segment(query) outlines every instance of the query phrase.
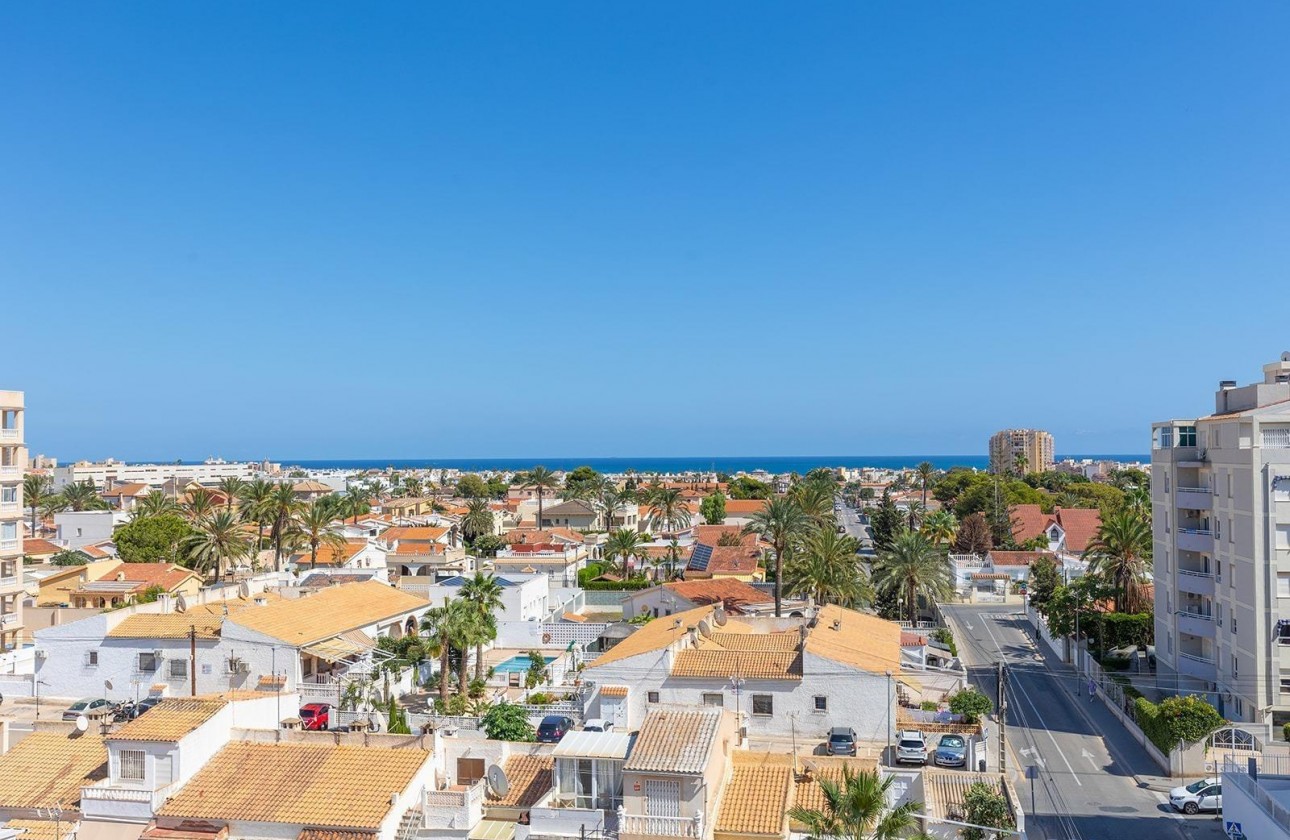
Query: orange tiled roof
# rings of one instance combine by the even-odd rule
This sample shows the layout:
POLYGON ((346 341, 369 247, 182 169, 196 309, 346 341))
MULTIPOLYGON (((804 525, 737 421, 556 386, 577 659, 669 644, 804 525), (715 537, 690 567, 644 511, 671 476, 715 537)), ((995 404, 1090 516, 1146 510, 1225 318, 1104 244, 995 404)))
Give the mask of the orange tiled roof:
POLYGON ((732 755, 734 764, 732 774, 726 786, 714 828, 716 832, 745 835, 760 835, 781 837, 786 834, 787 813, 792 779, 792 768, 779 757, 736 750, 732 755))
POLYGON ((53 543, 47 540, 38 538, 28 538, 23 541, 23 550, 24 554, 34 557, 43 557, 52 556, 62 550, 53 543))
POLYGON ((1052 521, 1052 517, 1044 513, 1039 504, 1021 504, 1010 507, 1009 512, 1012 526, 1013 538, 1018 544, 1024 543, 1036 537, 1042 536, 1052 521))
POLYGON ((728 612, 741 613, 741 607, 753 604, 763 604, 772 601, 772 597, 750 585, 739 580, 715 578, 672 582, 665 584, 666 589, 695 604, 722 604, 728 612))
POLYGON ((1003 551, 991 550, 988 555, 993 566, 1013 567, 1028 566, 1040 558, 1053 555, 1046 551, 1003 551))
POLYGON ((73 736, 65 732, 47 732, 37 731, 27 735, 0 758, 0 808, 29 809, 61 803, 65 807, 75 807, 80 800, 82 787, 107 776, 107 751, 103 738, 89 732, 73 736))
POLYGON ((109 737, 114 740, 176 742, 208 721, 227 705, 227 700, 217 697, 199 697, 195 698, 165 698, 146 714, 124 724, 109 737))
POLYGON ((1100 511, 1095 508, 1084 509, 1080 508, 1058 508, 1055 512, 1055 517, 1065 533, 1066 548, 1072 552, 1083 552, 1096 537, 1101 525, 1100 511))
MULTIPOLYGON (((316 565, 325 566, 342 565, 351 559, 370 544, 364 539, 346 539, 343 547, 339 550, 327 545, 320 545, 317 550, 316 565)), ((309 553, 306 549, 293 555, 298 563, 309 563, 309 553)))
POLYGON ((731 499, 727 499, 725 505, 727 515, 736 514, 745 515, 754 514, 761 511, 768 504, 767 500, 759 500, 751 499, 747 500, 731 499))
POLYGON ((717 546, 723 534, 730 533, 738 537, 742 545, 755 546, 759 539, 756 533, 744 533, 741 527, 737 525, 694 525, 692 530, 696 542, 713 546, 717 546))
POLYGON ((513 755, 508 757, 503 768, 509 785, 507 795, 499 797, 493 795, 490 790, 487 799, 488 804, 495 807, 524 809, 531 808, 552 789, 554 757, 549 754, 513 755))

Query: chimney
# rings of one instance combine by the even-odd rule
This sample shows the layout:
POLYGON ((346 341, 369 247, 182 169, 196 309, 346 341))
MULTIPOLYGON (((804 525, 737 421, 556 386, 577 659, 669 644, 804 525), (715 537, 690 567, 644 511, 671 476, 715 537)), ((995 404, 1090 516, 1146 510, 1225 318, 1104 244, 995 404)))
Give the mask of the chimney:
POLYGON ((7 719, 0 719, 0 755, 6 754, 9 750, 10 746, 10 721, 7 719))

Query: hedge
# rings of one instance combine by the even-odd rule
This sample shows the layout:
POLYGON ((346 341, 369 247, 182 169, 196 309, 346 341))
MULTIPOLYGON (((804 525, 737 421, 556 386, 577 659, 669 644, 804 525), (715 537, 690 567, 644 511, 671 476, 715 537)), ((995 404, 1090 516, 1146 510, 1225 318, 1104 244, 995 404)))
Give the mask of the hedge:
POLYGON ((652 581, 643 578, 618 581, 589 581, 583 585, 583 589, 599 591, 634 591, 644 589, 654 585, 652 581))
POLYGON ((1188 744, 1199 742, 1226 722, 1213 707, 1197 696, 1183 696, 1168 697, 1159 704, 1152 703, 1143 697, 1137 697, 1134 702, 1135 717, 1138 724, 1150 740, 1163 752, 1169 754, 1181 741, 1188 744))

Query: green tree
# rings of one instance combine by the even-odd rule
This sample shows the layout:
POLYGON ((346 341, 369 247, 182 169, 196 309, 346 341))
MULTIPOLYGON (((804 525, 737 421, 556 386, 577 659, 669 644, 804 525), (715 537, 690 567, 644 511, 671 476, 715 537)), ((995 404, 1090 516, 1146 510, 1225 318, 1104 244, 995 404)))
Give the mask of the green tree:
POLYGON ((371 508, 370 502, 374 497, 370 487, 363 483, 356 482, 347 484, 343 500, 341 513, 342 517, 352 517, 355 525, 359 516, 363 515, 369 512, 371 508))
POLYGON ((51 565, 62 567, 87 565, 90 559, 89 556, 78 550, 72 549, 68 549, 56 553, 50 560, 51 565))
POLYGON ((661 487, 652 491, 648 500, 648 512, 647 520, 648 526, 652 529, 661 523, 666 534, 689 527, 691 520, 691 514, 680 489, 661 487))
POLYGON ((584 465, 578 467, 566 474, 564 486, 563 497, 567 499, 580 499, 584 501, 589 501, 597 495, 602 479, 602 475, 589 466, 584 465))
POLYGON ((470 499, 467 504, 467 512, 461 521, 462 532, 469 541, 473 544, 478 537, 494 533, 496 524, 493 513, 486 498, 476 497, 470 499))
POLYGON ((212 514, 216 507, 215 496, 211 491, 201 487, 191 486, 185 494, 186 498, 180 505, 182 511, 192 522, 212 514))
POLYGON ((958 521, 952 512, 948 510, 938 510, 929 513, 923 518, 921 529, 928 540, 938 547, 947 546, 953 542, 958 528, 958 521))
POLYGON ((977 512, 969 515, 961 521, 953 543, 954 552, 961 554, 974 554, 983 556, 993 548, 993 541, 989 526, 985 519, 984 514, 977 512))
POLYGON ((737 500, 768 499, 772 496, 772 489, 769 485, 746 476, 741 476, 728 483, 730 497, 737 500))
POLYGON ((812 527, 812 521, 792 497, 774 497, 754 515, 745 527, 745 532, 756 533, 771 545, 775 555, 775 587, 774 592, 776 617, 781 617, 784 573, 784 565, 790 554, 808 534, 812 527))
MULTIPOLYGON (((1016 825, 1007 800, 996 787, 980 782, 975 782, 968 789, 964 797, 965 822, 1002 829, 1011 829, 1016 825)), ((1006 832, 988 832, 983 828, 970 827, 962 829, 961 834, 964 840, 986 840, 988 834, 993 836, 994 840, 1001 840, 1012 835, 1006 832)))
POLYGON ((726 512, 726 496, 718 490, 703 499, 700 510, 706 525, 719 525, 724 523, 726 512))
POLYGON ((217 486, 219 490, 225 497, 225 509, 231 512, 234 502, 239 499, 247 482, 241 478, 236 476, 227 476, 219 480, 217 486))
POLYGON ((292 483, 284 482, 273 487, 266 501, 264 514, 271 527, 270 538, 274 548, 274 569, 280 571, 282 566, 282 559, 290 534, 294 527, 294 521, 302 506, 302 502, 296 498, 292 483))
POLYGON ((843 767, 842 778, 838 781, 822 776, 818 781, 823 797, 823 808, 811 809, 796 805, 787 812, 791 820, 804 826, 812 840, 897 840, 913 828, 920 803, 910 801, 891 809, 888 804, 895 796, 890 789, 895 781, 894 775, 882 779, 877 770, 854 770, 848 765, 843 767))
POLYGON ((931 601, 947 598, 952 592, 949 565, 943 553, 936 549, 921 533, 905 532, 896 537, 890 549, 880 554, 874 569, 873 580, 876 590, 900 594, 904 601, 906 615, 910 621, 917 621, 919 596, 931 601))
POLYGON ((612 482, 602 481, 592 501, 594 507, 601 517, 604 530, 609 531, 613 530, 615 526, 614 519, 624 510, 628 503, 634 501, 634 495, 619 490, 612 482))
POLYGON ((405 711, 392 695, 388 700, 387 715, 387 734, 411 735, 411 731, 405 711))
POLYGON ((483 666, 483 645, 497 637, 497 627, 495 614, 502 606, 503 587, 493 575, 477 571, 474 576, 461 587, 460 596, 475 612, 481 628, 476 645, 476 680, 484 679, 483 666))
POLYGON ((314 569, 316 565, 318 549, 324 546, 336 553, 342 552, 346 545, 344 537, 330 529, 334 517, 333 502, 326 501, 327 497, 304 503, 294 520, 293 527, 308 546, 310 554, 310 570, 314 569))
POLYGON ((257 551, 264 546, 266 524, 270 523, 273 519, 270 510, 270 502, 273 495, 274 485, 263 479, 256 479, 245 484, 241 491, 239 512, 244 520, 254 522, 257 526, 257 533, 258 537, 256 545, 257 551))
POLYGON ((537 465, 520 477, 520 485, 522 489, 535 489, 538 503, 538 526, 541 527, 544 509, 544 497, 547 492, 556 488, 559 484, 555 473, 542 465, 537 465))
POLYGON ((78 512, 82 511, 105 510, 108 506, 101 496, 92 480, 87 480, 80 482, 70 483, 64 487, 60 494, 62 500, 65 504, 67 509, 78 512))
POLYGON ((834 529, 821 529, 813 532, 805 539, 802 550, 791 558, 784 568, 784 586, 789 595, 814 598, 818 604, 833 603, 849 607, 856 607, 872 598, 868 581, 856 558, 856 541, 851 537, 839 534, 834 529))
POLYGON ((1089 562, 1089 573, 1101 577, 1114 586, 1116 593, 1116 606, 1118 611, 1130 613, 1139 612, 1145 599, 1144 584, 1151 571, 1152 533, 1150 524, 1129 511, 1121 511, 1102 519, 1097 536, 1090 544, 1083 555, 1089 562))
POLYGON ((193 532, 185 540, 183 546, 194 570, 211 573, 217 581, 221 576, 224 568, 251 554, 251 542, 235 514, 227 510, 219 509, 193 523, 193 532))
POLYGON ((37 474, 27 474, 23 480, 23 501, 30 511, 31 522, 30 533, 33 538, 37 535, 38 511, 49 499, 52 494, 50 490, 51 482, 48 476, 37 474))
POLYGON ((130 522, 120 526, 114 531, 113 540, 120 558, 126 562, 151 563, 165 562, 178 563, 186 561, 185 547, 194 530, 193 526, 180 515, 173 513, 134 519, 130 522))
POLYGON ((476 556, 483 557, 494 557, 498 551, 506 545, 504 538, 494 535, 484 535, 476 538, 473 544, 473 550, 476 556))
POLYGON ((922 493, 922 505, 926 510, 928 499, 928 493, 934 483, 936 472, 934 466, 928 461, 919 463, 916 469, 922 493))
POLYGON ((973 688, 965 688, 952 695, 949 700, 950 711, 955 714, 962 715, 967 723, 975 723, 990 713, 993 709, 993 703, 987 695, 973 688))
POLYGON ((612 563, 616 558, 620 561, 620 565, 624 578, 628 575, 628 560, 637 553, 644 542, 644 536, 633 528, 619 528, 610 533, 604 547, 604 557, 612 563))
POLYGON ((893 500, 889 489, 884 489, 880 502, 870 517, 870 525, 875 548, 879 553, 890 550, 896 538, 906 530, 906 521, 893 500))
POLYGON ((1155 705, 1142 697, 1136 698, 1134 704, 1135 718, 1143 731, 1162 752, 1168 753, 1181 743, 1192 744, 1199 742, 1226 723, 1214 708, 1198 696, 1169 696, 1155 705))
POLYGON ((468 608, 463 600, 447 601, 443 606, 430 608, 424 615, 421 622, 421 628, 429 640, 428 653, 439 658, 439 700, 446 701, 448 697, 451 653, 455 642, 463 636, 461 626, 468 608))
POLYGON ((153 491, 136 498, 131 515, 132 521, 144 518, 166 515, 182 515, 183 511, 175 500, 161 492, 153 491))
POLYGON ((471 473, 460 476, 456 486, 456 494, 463 498, 487 498, 490 494, 486 482, 478 475, 471 473))
POLYGON ((835 482, 803 481, 793 487, 791 493, 798 505, 817 527, 831 527, 834 521, 834 507, 837 489, 835 482))
POLYGON ((481 719, 481 725, 487 737, 493 740, 520 742, 533 742, 536 738, 536 732, 528 719, 527 712, 519 705, 503 702, 491 706, 481 719))
POLYGON ((1060 583, 1057 565, 1054 559, 1048 555, 1043 555, 1031 564, 1029 577, 1028 592, 1030 604, 1042 614, 1046 606, 1051 599, 1055 590, 1060 583))
POLYGON ((526 687, 530 690, 545 681, 549 678, 548 667, 544 656, 539 650, 532 650, 528 652, 529 665, 525 677, 526 687))

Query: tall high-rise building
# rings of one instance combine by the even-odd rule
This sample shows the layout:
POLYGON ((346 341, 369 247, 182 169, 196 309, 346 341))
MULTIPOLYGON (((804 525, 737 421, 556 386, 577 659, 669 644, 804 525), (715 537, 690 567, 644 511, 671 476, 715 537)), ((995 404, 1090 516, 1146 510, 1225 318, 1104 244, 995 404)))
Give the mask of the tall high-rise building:
POLYGON ((21 523, 23 516, 22 484, 26 461, 26 449, 24 445, 24 392, 0 390, 0 652, 17 648, 22 627, 23 573, 22 569, 23 539, 21 523))
POLYGON ((1231 379, 1219 383, 1214 414, 1198 418, 1160 422, 1153 425, 1152 479, 1155 597, 1155 640, 1160 686, 1205 694, 1222 714, 1232 720, 1282 723, 1290 720, 1290 352, 1280 360, 1264 366, 1264 381, 1239 388, 1231 379))
POLYGON ((1054 462, 1053 436, 1046 431, 1031 429, 1006 429, 992 436, 989 443, 990 471, 995 474, 1042 472, 1052 470, 1054 462))

